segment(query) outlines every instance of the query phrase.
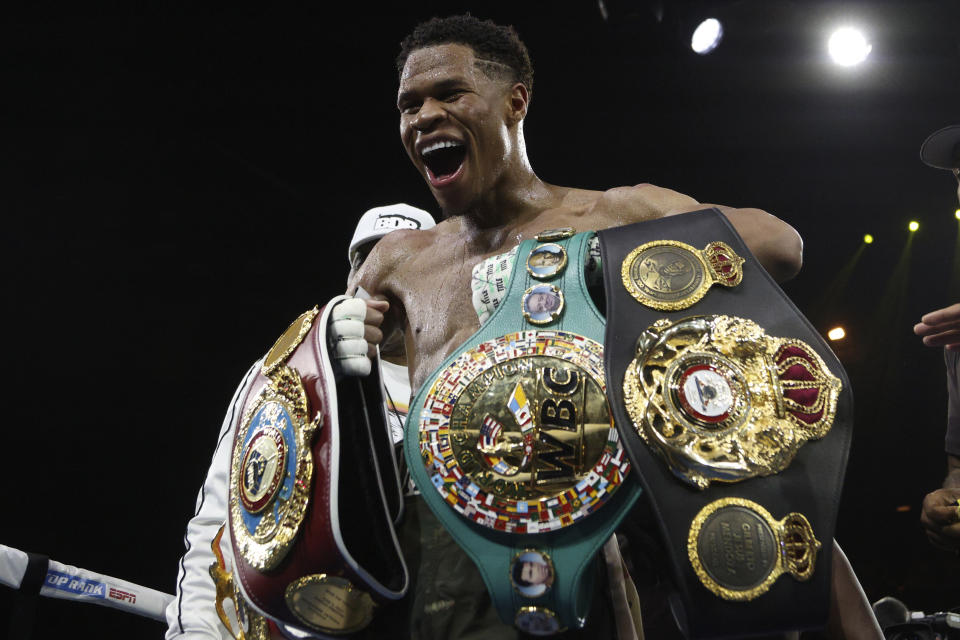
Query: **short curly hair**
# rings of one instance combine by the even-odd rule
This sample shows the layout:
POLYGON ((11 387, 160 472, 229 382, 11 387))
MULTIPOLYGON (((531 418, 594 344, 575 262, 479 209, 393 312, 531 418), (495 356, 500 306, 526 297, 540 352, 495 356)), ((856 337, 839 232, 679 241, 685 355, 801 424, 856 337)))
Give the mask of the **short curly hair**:
POLYGON ((500 80, 523 83, 531 96, 533 88, 533 69, 528 50, 512 26, 500 26, 489 20, 481 20, 467 13, 443 18, 435 17, 416 26, 412 32, 403 39, 397 61, 397 72, 401 73, 409 56, 413 51, 431 46, 445 44, 460 44, 470 47, 482 61, 478 65, 488 77, 500 80), (483 64, 488 61, 499 64, 483 64))

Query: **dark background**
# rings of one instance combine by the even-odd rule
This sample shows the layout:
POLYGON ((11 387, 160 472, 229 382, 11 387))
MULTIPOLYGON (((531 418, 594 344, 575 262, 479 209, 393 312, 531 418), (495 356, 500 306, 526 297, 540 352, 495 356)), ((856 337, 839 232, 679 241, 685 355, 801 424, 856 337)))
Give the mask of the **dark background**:
MULTIPOLYGON (((173 593, 183 537, 227 404, 243 373, 299 312, 340 292, 347 272, 346 250, 356 219, 368 207, 402 200, 435 211, 431 196, 405 157, 397 133, 395 54, 402 36, 421 19, 471 8, 459 2, 427 2, 388 9, 359 1, 342 7, 223 9, 72 8, 44 3, 0 19, 0 148, 5 159, 0 192, 7 328, 1 543, 173 593)), ((835 347, 853 380, 858 418, 837 535, 872 599, 895 594, 914 609, 937 610, 960 604, 960 561, 930 548, 918 525, 920 501, 942 479, 946 395, 941 352, 922 347, 910 330, 921 314, 960 299, 949 283, 958 240, 956 185, 949 174, 920 164, 918 147, 929 132, 960 120, 960 4, 956 0, 668 2, 659 21, 649 3, 606 0, 607 21, 595 2, 478 2, 473 14, 515 25, 530 48, 536 69, 534 96, 525 129, 532 165, 547 182, 594 189, 645 182, 671 187, 705 202, 764 208, 794 225, 805 239, 805 268, 785 289, 821 330, 842 322, 849 338, 835 347), (825 53, 830 29, 848 23, 862 26, 874 45, 866 64, 850 69, 835 67, 825 53), (727 36, 715 53, 696 57, 687 46, 694 23, 707 13, 724 20, 727 36), (908 219, 921 224, 906 252, 908 219)), ((39 605, 37 637, 161 637, 163 625, 111 610, 45 598, 39 605)), ((8 614, 13 592, 0 586, 0 617, 8 614)))

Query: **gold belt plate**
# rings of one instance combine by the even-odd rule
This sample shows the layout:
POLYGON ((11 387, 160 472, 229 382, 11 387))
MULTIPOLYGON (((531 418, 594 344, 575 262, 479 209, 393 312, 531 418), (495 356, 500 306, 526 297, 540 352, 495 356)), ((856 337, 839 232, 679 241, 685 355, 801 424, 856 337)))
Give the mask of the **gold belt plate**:
POLYGON ((230 512, 234 541, 243 558, 260 572, 275 568, 286 555, 298 534, 306 512, 313 475, 312 440, 323 415, 319 412, 313 421, 309 420, 308 398, 298 373, 293 369, 281 365, 273 371, 270 380, 244 415, 238 427, 237 439, 233 452, 230 479, 230 512))
POLYGON ((804 442, 825 436, 834 422, 841 384, 814 350, 801 340, 768 336, 760 326, 750 320, 731 316, 694 316, 674 322, 662 318, 638 338, 636 356, 626 370, 623 385, 624 401, 636 432, 654 452, 662 458, 677 477, 703 490, 713 481, 731 482, 778 473, 787 467, 804 442))
POLYGON ((324 574, 313 574, 301 578, 290 583, 285 591, 285 600, 288 607, 302 623, 323 632, 337 635, 353 633, 367 626, 373 619, 375 604, 369 594, 358 589, 346 578, 324 574))
POLYGON ((419 422, 419 442, 426 473, 445 502, 463 516, 480 525, 506 532, 531 534, 555 530, 573 524, 599 508, 618 489, 629 470, 629 461, 612 421, 605 394, 602 344, 570 332, 540 330, 513 333, 485 342, 461 354, 437 376, 426 395, 419 422))
POLYGON ((722 242, 711 242, 702 251, 680 241, 660 240, 646 243, 637 247, 628 254, 620 266, 623 285, 636 300, 647 307, 663 311, 674 311, 688 308, 701 299, 714 283, 733 288, 742 281, 744 259, 738 256, 730 246, 722 242))
POLYGON ((782 574, 788 573, 797 581, 806 581, 813 575, 817 554, 821 547, 807 518, 801 513, 793 512, 778 521, 762 506, 752 501, 738 498, 724 498, 706 505, 693 519, 688 536, 688 556, 695 572, 705 587, 725 600, 740 601, 754 600, 767 591, 782 574))
POLYGON ((261 366, 261 374, 268 377, 280 365, 285 362, 292 353, 298 347, 312 327, 314 321, 319 312, 316 306, 300 315, 284 332, 276 341, 267 354, 261 366))

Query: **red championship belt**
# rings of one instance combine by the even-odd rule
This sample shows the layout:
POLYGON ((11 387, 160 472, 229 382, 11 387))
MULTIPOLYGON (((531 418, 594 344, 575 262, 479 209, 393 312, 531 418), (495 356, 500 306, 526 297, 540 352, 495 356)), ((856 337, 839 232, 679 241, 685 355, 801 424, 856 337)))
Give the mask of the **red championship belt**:
POLYGON ((404 596, 409 578, 393 526, 403 507, 390 431, 385 417, 378 367, 369 377, 335 380, 327 348, 327 328, 330 311, 344 297, 337 297, 319 311, 315 308, 303 314, 286 330, 267 355, 243 405, 236 427, 229 487, 229 529, 235 559, 234 571, 241 594, 252 608, 277 623, 307 631, 340 635, 362 629, 371 621, 377 604, 404 596))

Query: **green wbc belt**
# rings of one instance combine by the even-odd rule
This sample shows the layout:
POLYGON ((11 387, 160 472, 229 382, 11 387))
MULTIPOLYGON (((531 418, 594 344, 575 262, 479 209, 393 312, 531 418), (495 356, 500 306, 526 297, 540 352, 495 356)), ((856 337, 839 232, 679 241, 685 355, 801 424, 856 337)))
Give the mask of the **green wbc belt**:
POLYGON ((590 607, 597 552, 641 493, 607 404, 603 345, 604 321, 587 293, 583 272, 589 234, 573 235, 572 230, 554 230, 520 244, 506 295, 487 323, 431 375, 412 401, 403 447, 411 473, 430 509, 479 568, 501 619, 530 634, 546 635, 583 626, 590 607))
POLYGON ((828 613, 833 532, 852 431, 852 393, 843 368, 827 345, 757 261, 721 212, 710 209, 599 232, 607 304, 606 349, 607 394, 620 435, 656 514, 672 567, 678 597, 670 599, 687 636, 694 638, 737 637, 824 626, 828 613))

